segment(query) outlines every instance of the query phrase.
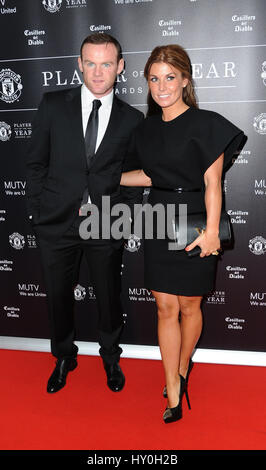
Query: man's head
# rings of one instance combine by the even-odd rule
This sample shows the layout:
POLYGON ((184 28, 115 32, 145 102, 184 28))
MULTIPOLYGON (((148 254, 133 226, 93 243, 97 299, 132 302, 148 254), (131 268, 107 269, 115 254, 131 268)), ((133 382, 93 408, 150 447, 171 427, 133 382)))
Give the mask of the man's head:
POLYGON ((83 75, 84 82, 88 89, 93 93, 95 97, 99 98, 108 94, 112 89, 116 80, 117 75, 123 71, 124 66, 124 62, 122 55, 121 47, 118 41, 110 35, 103 33, 96 33, 85 38, 81 46, 80 52, 80 56, 78 59, 79 68, 83 75))

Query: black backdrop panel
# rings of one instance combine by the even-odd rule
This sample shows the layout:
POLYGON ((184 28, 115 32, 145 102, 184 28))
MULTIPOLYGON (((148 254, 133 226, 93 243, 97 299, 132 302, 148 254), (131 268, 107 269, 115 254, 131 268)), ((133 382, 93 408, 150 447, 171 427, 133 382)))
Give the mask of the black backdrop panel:
MULTIPOLYGON (((104 31, 117 37, 122 44, 126 65, 125 72, 118 79, 116 90, 117 96, 146 113, 147 88, 143 75, 144 66, 152 48, 159 44, 179 43, 189 51, 193 67, 193 75, 200 107, 221 113, 245 131, 248 141, 234 165, 226 175, 224 183, 227 210, 232 220, 235 238, 235 248, 224 253, 219 263, 215 291, 203 300, 204 327, 199 346, 203 348, 260 351, 266 351, 266 308, 265 275, 266 231, 265 212, 266 190, 265 156, 266 122, 266 61, 265 6, 264 0, 112 0, 0 0, 0 33, 1 43, 0 74, 0 137, 1 159, 0 188, 0 335, 33 338, 49 338, 49 330, 45 291, 40 264, 38 245, 26 218, 25 195, 25 164, 27 145, 31 137, 32 121, 43 93, 79 85, 83 81, 77 63, 81 41, 91 32, 104 31)), ((157 345, 155 301, 143 284, 143 248, 141 240, 133 240, 126 248, 121 268, 125 325, 123 343, 141 345, 157 345)), ((86 263, 82 261, 80 276, 74 292, 76 310, 77 340, 97 342, 97 310, 95 297, 86 263)))

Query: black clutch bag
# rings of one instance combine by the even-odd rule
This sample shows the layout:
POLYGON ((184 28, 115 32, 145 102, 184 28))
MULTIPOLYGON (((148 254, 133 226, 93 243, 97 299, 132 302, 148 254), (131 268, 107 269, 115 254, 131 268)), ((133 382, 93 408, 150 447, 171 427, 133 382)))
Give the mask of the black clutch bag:
MULTIPOLYGON (((187 214, 186 235, 186 242, 185 247, 183 244, 183 249, 194 241, 206 228, 206 212, 200 212, 202 213, 187 214)), ((224 248, 230 244, 232 240, 232 234, 230 218, 225 210, 222 210, 220 219, 219 232, 219 236, 221 244, 221 248, 224 248)), ((177 244, 177 249, 181 249, 182 243, 181 238, 184 237, 184 233, 181 235, 180 231, 181 227, 179 227, 180 221, 179 215, 175 219, 174 227, 175 235, 175 241, 177 244)), ((201 252, 201 248, 198 246, 191 250, 186 252, 189 257, 198 256, 201 252)))

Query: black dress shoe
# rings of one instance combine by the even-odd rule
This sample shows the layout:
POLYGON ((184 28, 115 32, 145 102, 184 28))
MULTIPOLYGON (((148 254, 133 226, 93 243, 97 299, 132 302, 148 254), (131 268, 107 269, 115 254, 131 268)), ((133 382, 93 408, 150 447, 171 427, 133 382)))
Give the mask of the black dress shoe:
POLYGON ((108 363, 104 362, 104 367, 106 372, 107 378, 107 384, 110 389, 115 392, 120 391, 124 387, 125 381, 125 377, 118 363, 110 364, 106 364, 108 363))
POLYGON ((190 410, 190 405, 188 393, 187 388, 187 384, 185 378, 180 375, 180 386, 179 397, 179 401, 176 407, 171 408, 167 407, 164 412, 163 417, 165 423, 171 423, 180 420, 182 417, 182 403, 183 395, 185 394, 189 408, 190 410))
POLYGON ((56 366, 51 376, 48 381, 47 388, 47 392, 50 393, 54 393, 58 391, 65 386, 66 382, 66 378, 69 371, 73 371, 77 366, 77 362, 76 358, 65 358, 63 359, 58 359, 56 365, 56 366))

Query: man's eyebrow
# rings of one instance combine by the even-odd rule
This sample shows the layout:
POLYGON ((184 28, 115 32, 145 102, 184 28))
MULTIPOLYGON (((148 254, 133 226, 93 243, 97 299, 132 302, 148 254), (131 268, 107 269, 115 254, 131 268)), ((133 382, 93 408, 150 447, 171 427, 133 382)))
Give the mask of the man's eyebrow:
MULTIPOLYGON (((115 62, 111 60, 107 60, 100 63, 103 64, 108 63, 112 64, 115 62)), ((84 62, 87 63, 94 63, 92 60, 88 59, 84 59, 84 62)))

